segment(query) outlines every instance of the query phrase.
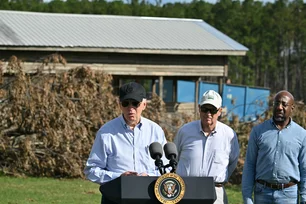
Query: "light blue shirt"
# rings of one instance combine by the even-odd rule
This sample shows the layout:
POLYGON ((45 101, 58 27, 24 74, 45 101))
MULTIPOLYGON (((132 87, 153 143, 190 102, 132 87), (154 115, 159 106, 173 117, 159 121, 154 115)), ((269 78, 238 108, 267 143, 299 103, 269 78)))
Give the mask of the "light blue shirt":
POLYGON ((270 119, 256 126, 252 129, 248 143, 247 152, 243 170, 242 183, 242 191, 243 199, 245 204, 253 204, 252 197, 253 190, 256 180, 260 179, 270 183, 287 183, 291 181, 300 182, 300 189, 301 201, 306 201, 306 143, 306 130, 291 120, 290 124, 286 128, 279 130, 274 123, 272 119, 270 119))
MULTIPOLYGON (((132 131, 125 122, 122 115, 108 122, 101 127, 97 133, 89 158, 88 158, 84 172, 87 178, 93 182, 101 184, 117 178, 123 173, 127 171, 134 171, 138 173, 146 173, 151 176, 155 176, 159 175, 159 172, 155 165, 155 161, 150 157, 149 147, 152 142, 159 142, 162 146, 167 142, 162 128, 154 122, 143 117, 141 117, 141 122, 132 131)), ((164 165, 168 161, 163 154, 164 165)))
POLYGON ((180 128, 174 140, 178 150, 179 159, 176 173, 182 176, 213 177, 215 182, 226 182, 236 167, 239 155, 239 145, 237 136, 233 129, 226 125, 218 121, 217 122, 215 129, 209 136, 205 136, 201 126, 201 121, 197 120, 186 124, 180 128))

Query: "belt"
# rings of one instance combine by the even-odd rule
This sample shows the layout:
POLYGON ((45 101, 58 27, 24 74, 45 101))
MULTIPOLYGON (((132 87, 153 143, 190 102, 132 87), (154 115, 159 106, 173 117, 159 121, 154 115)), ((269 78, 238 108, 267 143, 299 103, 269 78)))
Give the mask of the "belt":
POLYGON ((215 187, 223 187, 224 183, 215 183, 215 187))
POLYGON ((277 190, 278 190, 290 187, 295 185, 297 184, 293 182, 285 183, 269 183, 263 180, 257 180, 257 182, 272 189, 277 190))

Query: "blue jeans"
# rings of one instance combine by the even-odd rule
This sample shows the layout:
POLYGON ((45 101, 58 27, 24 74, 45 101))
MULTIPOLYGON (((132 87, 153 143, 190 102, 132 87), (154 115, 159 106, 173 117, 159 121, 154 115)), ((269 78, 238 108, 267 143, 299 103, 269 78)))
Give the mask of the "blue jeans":
POLYGON ((278 190, 275 190, 258 183, 255 184, 254 193, 254 204, 297 204, 298 202, 298 185, 294 185, 290 187, 278 190))

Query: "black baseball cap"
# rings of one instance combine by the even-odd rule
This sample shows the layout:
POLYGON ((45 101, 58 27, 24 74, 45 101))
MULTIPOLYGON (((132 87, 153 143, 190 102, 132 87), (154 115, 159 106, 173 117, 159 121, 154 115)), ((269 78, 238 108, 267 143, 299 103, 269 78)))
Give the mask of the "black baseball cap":
POLYGON ((137 101, 140 102, 145 98, 146 98, 146 92, 143 86, 135 82, 130 82, 121 86, 119 92, 119 97, 120 101, 126 100, 128 99, 132 99, 137 101))

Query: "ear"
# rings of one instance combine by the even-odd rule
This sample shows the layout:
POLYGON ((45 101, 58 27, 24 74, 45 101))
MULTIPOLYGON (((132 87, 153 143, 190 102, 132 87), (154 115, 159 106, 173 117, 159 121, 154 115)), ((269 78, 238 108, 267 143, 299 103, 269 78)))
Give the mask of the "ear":
POLYGON ((222 113, 222 108, 220 107, 217 114, 218 114, 218 118, 222 113))

